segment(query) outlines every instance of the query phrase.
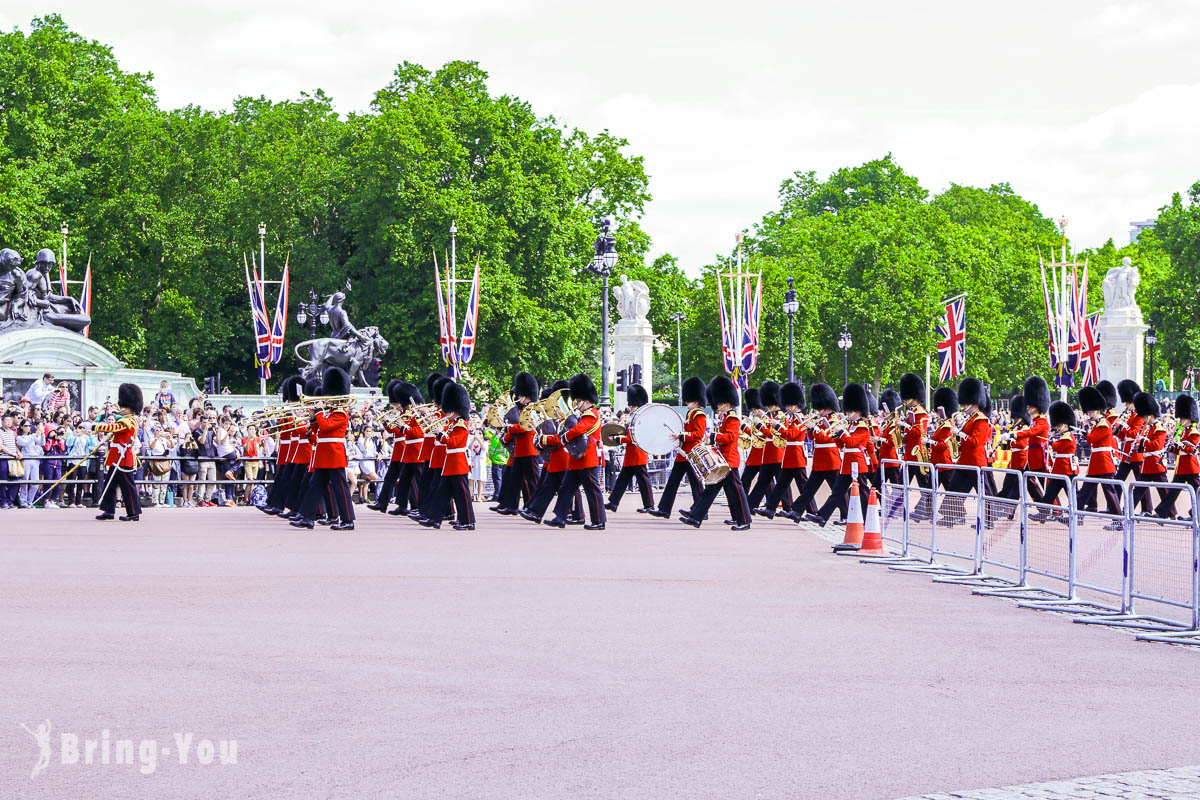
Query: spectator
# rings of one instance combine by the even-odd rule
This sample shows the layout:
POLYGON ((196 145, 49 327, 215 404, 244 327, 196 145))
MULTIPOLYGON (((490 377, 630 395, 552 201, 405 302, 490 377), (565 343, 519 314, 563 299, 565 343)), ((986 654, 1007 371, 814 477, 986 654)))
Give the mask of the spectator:
POLYGON ((165 505, 169 480, 171 471, 171 462, 165 458, 171 454, 172 445, 171 434, 156 423, 151 423, 151 433, 147 448, 148 457, 147 462, 147 478, 153 483, 149 493, 154 505, 165 505))
POLYGON ((71 400, 70 396, 69 387, 65 381, 59 383, 43 402, 43 407, 48 414, 53 417, 59 413, 64 412, 69 413, 71 400))
POLYGON ((11 414, 7 414, 0 419, 0 509, 11 509, 18 503, 19 490, 15 483, 23 473, 18 446, 16 440, 17 432, 14 428, 14 418, 11 414))
POLYGON ((35 482, 39 480, 41 463, 37 456, 43 456, 45 440, 41 433, 35 430, 32 420, 21 420, 16 438, 17 447, 22 457, 33 456, 24 460, 24 479, 35 483, 26 483, 21 485, 19 491, 19 507, 24 508, 33 508, 33 500, 37 498, 40 484, 35 482))
POLYGON ((257 480, 262 468, 262 462, 254 459, 261 457, 263 437, 258 434, 257 426, 250 424, 246 430, 246 435, 241 438, 241 454, 243 458, 243 472, 244 478, 248 483, 244 484, 243 504, 250 505, 253 487, 252 482, 257 480))
POLYGON ((192 433, 198 447, 198 459, 199 467, 196 506, 215 506, 217 493, 217 455, 214 439, 214 430, 216 426, 216 415, 214 410, 205 410, 202 415, 200 427, 192 433))
MULTIPOLYGON (((61 479, 63 472, 63 463, 61 458, 49 458, 41 462, 41 477, 47 483, 41 491, 47 493, 44 504, 45 508, 57 508, 62 494, 62 486, 49 487, 61 479)), ((45 434, 44 454, 48 456, 61 456, 66 454, 66 446, 57 427, 45 434)))
POLYGON ((372 486, 377 484, 381 481, 377 465, 381 442, 377 430, 369 429, 357 437, 357 448, 360 454, 359 465, 359 472, 360 478, 358 503, 365 503, 369 501, 369 493, 372 486))
POLYGON ((168 410, 175 404, 175 397, 169 388, 169 384, 167 380, 161 380, 159 391, 155 394, 153 403, 157 407, 164 410, 168 410))
POLYGON ((54 377, 52 373, 46 372, 39 381, 35 381, 29 388, 22 399, 22 401, 28 400, 32 406, 39 407, 54 390, 54 377))
POLYGON ((467 446, 467 455, 470 467, 469 477, 472 497, 475 502, 481 502, 485 500, 483 496, 484 484, 488 470, 488 450, 482 429, 482 422, 479 414, 472 414, 469 425, 471 432, 467 446))
POLYGON ((190 432, 182 438, 177 448, 177 453, 180 458, 179 465, 180 478, 183 483, 182 488, 183 507, 192 507, 196 505, 194 498, 197 477, 201 471, 199 459, 199 444, 195 433, 190 432))
MULTIPOLYGON (((72 474, 71 478, 75 480, 83 480, 90 477, 94 479, 96 470, 94 466, 98 459, 97 455, 90 455, 98 447, 99 441, 79 422, 68 437, 66 442, 67 452, 71 467, 75 466, 80 460, 88 459, 88 464, 83 465, 72 474)), ((66 491, 66 507, 83 508, 83 497, 86 487, 84 483, 68 485, 66 491)))
POLYGON ((356 444, 353 432, 347 431, 345 446, 346 450, 347 465, 346 469, 350 495, 353 497, 355 493, 358 481, 359 469, 359 460, 362 454, 356 444))

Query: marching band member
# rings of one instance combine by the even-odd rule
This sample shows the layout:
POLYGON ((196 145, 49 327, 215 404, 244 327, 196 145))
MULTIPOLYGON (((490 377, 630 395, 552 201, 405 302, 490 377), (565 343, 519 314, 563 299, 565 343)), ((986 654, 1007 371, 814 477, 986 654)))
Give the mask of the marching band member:
POLYGON ((884 480, 897 485, 901 482, 901 470, 898 464, 888 464, 888 462, 898 462, 902 460, 893 436, 901 437, 901 446, 903 446, 900 418, 902 410, 902 401, 896 389, 886 388, 881 394, 881 415, 884 421, 879 434, 878 459, 883 471, 884 480))
MULTIPOLYGON (((386 512, 390 500, 403 468, 403 460, 406 447, 405 434, 406 426, 397 421, 384 426, 384 430, 393 437, 393 446, 388 468, 378 492, 376 502, 366 507, 371 510, 386 512)), ((384 389, 392 412, 402 409, 401 380, 390 380, 384 389)))
MULTIPOLYGON (((1049 472, 1052 465, 1047 461, 1046 454, 1049 438, 1049 422, 1047 416, 1050 403, 1049 389, 1044 379, 1038 376, 1029 376, 1024 385, 1023 396, 1031 421, 1027 428, 1027 472, 1042 473, 1049 472)), ((1044 491, 1043 478, 1029 475, 1026 480, 1028 497, 1033 501, 1040 502, 1044 491)))
POLYGON ((867 465, 864 478, 868 485, 879 487, 880 470, 878 452, 878 444, 881 440, 882 430, 879 422, 880 418, 880 411, 878 403, 870 387, 864 386, 868 403, 868 415, 864 418, 868 425, 870 435, 864 448, 864 453, 867 465))
POLYGON ((659 500, 658 508, 646 513, 661 518, 669 518, 671 513, 680 482, 686 476, 689 482, 694 504, 703 492, 698 479, 687 460, 687 455, 698 444, 704 441, 707 428, 707 417, 700 404, 705 398, 706 386, 700 377, 692 376, 683 381, 681 400, 687 408, 684 430, 679 438, 680 445, 666 483, 659 500))
MULTIPOLYGON (((422 511, 425 505, 432 497, 432 485, 435 475, 431 467, 436 443, 436 438, 432 430, 421 430, 422 441, 418 456, 420 466, 416 499, 407 515, 411 519, 418 521, 426 516, 422 511)), ((437 407, 441 388, 447 378, 434 371, 426 377, 426 395, 429 403, 437 407)))
POLYGON ((714 436, 715 445, 728 464, 730 470, 721 481, 707 486, 689 510, 681 513, 679 520, 696 528, 700 527, 718 491, 724 490, 733 519, 731 530, 740 531, 750 528, 750 512, 744 489, 738 475, 741 457, 739 445, 742 424, 737 410, 738 400, 736 385, 727 377, 720 375, 715 377, 709 386, 718 420, 714 436))
MULTIPOLYGON (((979 379, 967 378, 960 383, 957 397, 959 405, 968 418, 954 433, 959 439, 959 456, 955 463, 959 467, 986 467, 990 465, 989 447, 992 439, 993 429, 988 417, 991 403, 986 388, 979 379)), ((990 472, 981 473, 983 486, 979 486, 978 475, 974 469, 955 469, 949 485, 949 491, 964 495, 976 490, 980 498, 996 495, 996 488, 990 472)), ((965 522, 965 507, 962 497, 952 497, 940 521, 948 526, 965 522)))
MULTIPOLYGON (((923 379, 912 373, 906 373, 901 376, 899 383, 899 393, 907 415, 900 420, 904 438, 903 460, 911 464, 928 463, 928 458, 925 442, 929 423, 929 414, 922 404, 925 397, 926 388, 923 379)), ((931 489, 932 479, 929 473, 918 468, 909 467, 909 481, 915 480, 919 488, 931 489)))
MULTIPOLYGON (((557 433, 536 433, 535 438, 535 446, 542 454, 545 460, 543 469, 533 496, 519 513, 523 518, 536 524, 541 522, 544 514, 550 504, 557 497, 570 462, 570 458, 557 433)), ((570 398, 568 381, 559 379, 553 383, 542 392, 540 399, 545 400, 556 391, 564 390, 564 397, 570 398)), ((582 505, 580 501, 580 494, 577 490, 573 505, 572 515, 567 518, 568 524, 573 524, 577 521, 582 522, 582 505)))
MULTIPOLYGON (((785 447, 777 446, 774 442, 774 436, 784 414, 781 409, 780 385, 774 381, 763 381, 760 387, 760 400, 765 412, 759 423, 760 434, 764 441, 761 466, 757 481, 752 489, 747 489, 747 500, 752 511, 757 508, 778 481, 782 468, 785 447)), ((791 505, 785 494, 780 498, 785 511, 791 512, 791 505)), ((743 480, 743 486, 748 485, 743 480)))
POLYGON ((432 499, 430 516, 420 522, 421 526, 439 529, 452 500, 456 510, 454 530, 465 531, 474 530, 476 525, 467 478, 469 467, 466 455, 466 448, 470 433, 467 419, 470 414, 470 401, 466 388, 457 383, 451 382, 444 386, 441 405, 447 424, 438 438, 442 441, 445 456, 436 490, 436 496, 432 499))
MULTIPOLYGON (((1098 387, 1089 386, 1079 389, 1078 402, 1081 410, 1092 423, 1085 436, 1091 450, 1086 477, 1098 479, 1113 479, 1116 473, 1114 457, 1112 428, 1106 413, 1110 408, 1106 399, 1098 387)), ((1078 489, 1077 500, 1078 508, 1085 511, 1097 511, 1097 491, 1103 486, 1106 503, 1106 514, 1122 514, 1117 487, 1109 484, 1085 483, 1078 489)))
POLYGON ((1143 455, 1133 444, 1139 440, 1144 420, 1135 408, 1134 399, 1141 389, 1138 383, 1129 379, 1118 381, 1117 390, 1119 398, 1124 405, 1123 412, 1113 425, 1113 432, 1118 444, 1118 465, 1116 480, 1126 481, 1130 474, 1134 474, 1136 480, 1140 480, 1143 455))
MULTIPOLYGON (((1176 468, 1173 483, 1190 485, 1195 489, 1200 489, 1200 459, 1197 454, 1200 449, 1200 429, 1196 426, 1200 419, 1200 415, 1195 398, 1185 393, 1177 396, 1175 407, 1176 429, 1169 447, 1177 454, 1176 468)), ((1176 518, 1175 504, 1181 489, 1167 489, 1161 501, 1155 510, 1157 516, 1168 519, 1176 518)))
MULTIPOLYGON (((1141 433, 1131 447, 1131 451, 1142 458, 1138 478, 1141 482, 1166 482, 1165 448, 1167 437, 1167 428, 1159 422, 1159 408, 1153 396, 1146 392, 1139 392, 1134 396, 1133 403, 1136 415, 1142 419, 1141 433)), ((1150 515, 1152 510, 1148 487, 1138 486, 1133 489, 1131 503, 1135 507, 1141 504, 1144 515, 1150 515)), ((1165 497, 1165 491, 1159 489, 1160 504, 1165 497)))
MULTIPOLYGON (((295 424, 293 431, 296 440, 293 458, 300 479, 293 482, 293 488, 286 505, 291 513, 286 517, 291 521, 302 519, 300 511, 312 481, 315 434, 308 421, 297 416, 293 420, 295 424)), ((306 380, 302 394, 313 398, 322 394, 322 386, 320 379, 314 377, 306 380)), ((321 518, 325 517, 324 510, 328 508, 325 496, 319 500, 323 504, 321 518)))
MULTIPOLYGON (((937 466, 954 464, 954 460, 950 457, 949 440, 954 435, 952 421, 959 409, 957 395, 951 387, 941 387, 934 391, 932 400, 938 416, 938 423, 925 442, 929 445, 929 461, 933 466, 939 490, 948 490, 952 479, 952 470, 938 470, 937 466)), ((911 516, 914 521, 928 520, 932 515, 932 493, 922 493, 922 498, 911 516)), ((932 477, 930 486, 932 490, 932 477)))
POLYGON ((848 504, 850 487, 854 481, 859 481, 860 503, 864 514, 870 491, 867 481, 868 465, 866 447, 871 435, 868 394, 864 387, 856 383, 849 383, 843 388, 842 407, 846 423, 839 429, 835 429, 841 462, 838 477, 829 497, 815 515, 805 515, 812 521, 824 527, 836 509, 845 518, 848 504))
MULTIPOLYGON (((336 512, 339 521, 331 526, 332 530, 354 530, 355 517, 346 475, 347 459, 345 445, 346 432, 350 418, 344 407, 325 408, 315 415, 310 427, 316 434, 312 478, 300 511, 301 518, 291 523, 295 527, 312 529, 318 516, 322 497, 328 493, 332 499, 331 515, 336 512)), ((333 397, 350 394, 351 386, 349 375, 339 367, 327 367, 322 382, 322 396, 333 397)))
POLYGON ((820 519, 817 514, 805 511, 810 508, 821 485, 826 483, 832 492, 838 483, 840 469, 842 464, 836 437, 832 435, 833 419, 839 408, 838 399, 831 387, 822 382, 811 385, 809 392, 809 405, 817 415, 806 424, 808 434, 814 441, 811 470, 800 494, 793 502, 793 519, 798 523, 806 519, 816 521, 820 519))
POLYGON ((752 436, 752 443, 746 455, 745 463, 740 478, 745 492, 749 493, 755 479, 762 469, 763 459, 765 448, 763 444, 755 445, 753 439, 759 438, 753 435, 759 430, 759 421, 763 415, 764 407, 761 401, 761 390, 757 388, 749 388, 743 393, 744 429, 752 436))
MULTIPOLYGON (((392 458, 375 504, 367 507, 396 516, 407 516, 410 501, 415 508, 419 503, 419 480, 421 469, 420 457, 424 442, 424 433, 415 420, 404 421, 403 415, 387 429, 394 436, 392 458), (393 511, 386 511, 393 494, 394 486, 397 506, 393 511)), ((414 406, 424 403, 420 390, 413 384, 403 381, 396 381, 394 388, 390 383, 388 390, 393 407, 408 413, 414 406)))
MULTIPOLYGON (((526 431, 518 421, 509 426, 502 438, 505 443, 514 445, 507 466, 503 473, 498 505, 489 509, 503 515, 517 515, 522 498, 527 506, 534 494, 538 479, 536 460, 539 454, 534 444, 534 431, 526 431)), ((539 386, 536 378, 528 372, 519 372, 515 377, 511 393, 518 409, 522 409, 539 397, 539 386)))
MULTIPOLYGON (((620 500, 632 481, 637 481, 642 503, 639 512, 647 513, 655 508, 649 476, 647 469, 648 455, 634 444, 627 429, 620 439, 624 449, 623 465, 613 486, 606 509, 615 513, 618 509, 620 500)), ((627 402, 633 412, 649 403, 649 395, 645 388, 639 384, 631 384, 627 391, 627 402)))
POLYGON ((112 433, 105 459, 105 466, 108 470, 99 502, 100 513, 95 518, 99 520, 111 520, 115 517, 116 493, 120 491, 126 513, 120 517, 121 521, 140 521, 141 506, 133 476, 137 466, 136 452, 138 427, 137 420, 143 409, 143 396, 140 387, 131 383, 122 383, 118 390, 118 404, 121 414, 114 423, 101 423, 91 426, 94 433, 112 433))
MULTIPOLYGON (((423 489, 419 506, 419 514, 416 519, 419 523, 423 520, 431 519, 433 514, 433 502, 438 492, 438 487, 441 480, 445 461, 445 443, 437 436, 435 431, 430 431, 425 434, 434 436, 427 469, 428 477, 427 489, 423 489)), ((454 384, 454 380, 446 376, 442 376, 434 382, 432 402, 439 408, 435 419, 442 420, 445 415, 442 403, 444 394, 450 385, 454 384)))
MULTIPOLYGON (((780 429, 786 442, 781 471, 774 488, 767 497, 764 507, 752 511, 769 519, 775 516, 775 511, 794 482, 798 493, 802 493, 807 480, 806 466, 807 462, 804 445, 808 430, 801 422, 800 416, 804 403, 804 389, 799 383, 787 382, 780 388, 780 397, 787 415, 780 429)), ((798 513, 793 506, 792 510, 779 511, 779 515, 797 521, 798 513)))
MULTIPOLYGON (((278 420, 278 446, 276 452, 276 463, 275 476, 265 504, 259 507, 265 514, 276 515, 282 513, 293 483, 299 481, 301 476, 300 469, 293 460, 293 455, 299 444, 299 435, 296 421, 290 415, 278 420)), ((284 379, 280 385, 281 402, 285 404, 297 403, 304 384, 303 378, 298 375, 293 375, 284 379)))
POLYGON ((596 468, 599 464, 601 422, 599 412, 595 405, 598 400, 595 385, 587 374, 579 373, 570 380, 569 387, 570 397, 578 412, 578 423, 561 436, 564 445, 582 437, 588 439, 587 446, 581 457, 570 456, 567 473, 563 481, 554 510, 554 517, 543 524, 563 529, 577 490, 582 488, 588 508, 590 523, 583 526, 587 530, 604 530, 606 519, 603 494, 599 484, 599 478, 596 468))
MULTIPOLYGON (((1038 502, 1048 506, 1055 505, 1060 492, 1069 492, 1068 482, 1073 480, 1078 471, 1076 456, 1077 444, 1071 428, 1077 427, 1074 410, 1064 401, 1055 401, 1049 405, 1048 423, 1052 431, 1050 442, 1052 463, 1050 471, 1055 477, 1048 480, 1042 497, 1038 502)), ((1068 524, 1069 520, 1062 510, 1057 509, 1052 512, 1047 508, 1040 508, 1037 513, 1030 515, 1029 520, 1044 522, 1052 518, 1064 524, 1068 524)))

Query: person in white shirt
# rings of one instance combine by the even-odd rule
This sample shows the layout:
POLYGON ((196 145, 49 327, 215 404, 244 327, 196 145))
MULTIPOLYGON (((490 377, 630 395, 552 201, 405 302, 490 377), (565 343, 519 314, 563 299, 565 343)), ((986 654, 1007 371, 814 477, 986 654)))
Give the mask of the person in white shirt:
POLYGON ((25 393, 24 398, 28 398, 34 407, 40 407, 45 399, 51 395, 54 390, 54 376, 50 373, 45 373, 41 380, 34 382, 25 393))

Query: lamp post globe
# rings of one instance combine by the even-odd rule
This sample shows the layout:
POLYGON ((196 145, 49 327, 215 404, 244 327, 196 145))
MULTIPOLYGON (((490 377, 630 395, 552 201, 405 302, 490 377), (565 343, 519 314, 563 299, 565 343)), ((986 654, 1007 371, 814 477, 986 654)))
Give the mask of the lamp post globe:
POLYGON ((796 297, 796 292, 793 285, 794 279, 790 275, 787 279, 788 288, 785 293, 785 301, 782 308, 788 317, 788 382, 794 381, 794 354, 793 343, 794 317, 800 307, 796 297))
POLYGON ((844 358, 843 381, 843 387, 848 381, 848 353, 852 345, 852 338, 847 325, 843 324, 837 345, 842 349, 844 358))
POLYGON ((608 316, 609 277, 618 260, 614 234, 610 233, 612 218, 602 217, 595 222, 598 232, 595 242, 594 255, 588 270, 602 278, 601 321, 602 325, 600 406, 609 405, 609 389, 608 316))

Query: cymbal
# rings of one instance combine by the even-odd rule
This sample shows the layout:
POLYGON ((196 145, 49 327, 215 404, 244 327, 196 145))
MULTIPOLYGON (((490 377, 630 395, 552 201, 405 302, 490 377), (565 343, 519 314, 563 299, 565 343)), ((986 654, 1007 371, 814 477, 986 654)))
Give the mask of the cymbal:
POLYGON ((626 434, 627 430, 625 426, 619 423, 611 422, 602 426, 600 431, 602 444, 606 446, 613 447, 620 446, 622 437, 626 434))

